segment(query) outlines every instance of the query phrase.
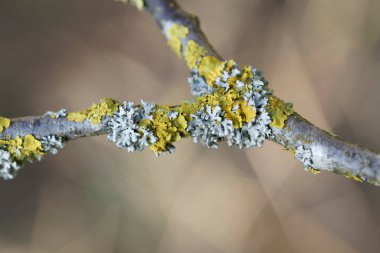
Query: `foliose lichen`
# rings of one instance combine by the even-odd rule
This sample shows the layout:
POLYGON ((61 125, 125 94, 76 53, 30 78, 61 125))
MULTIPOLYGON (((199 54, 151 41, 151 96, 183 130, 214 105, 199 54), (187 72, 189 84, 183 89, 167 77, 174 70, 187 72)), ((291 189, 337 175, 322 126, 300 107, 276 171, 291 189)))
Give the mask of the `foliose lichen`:
POLYGON ((157 155, 174 151, 173 143, 184 137, 191 136, 195 142, 200 142, 208 147, 215 148, 221 140, 226 140, 228 145, 236 145, 241 148, 246 147, 261 146, 266 138, 271 134, 270 124, 271 120, 266 108, 269 98, 272 93, 260 72, 250 66, 239 68, 234 61, 221 62, 215 58, 205 57, 199 63, 200 69, 203 65, 205 70, 201 72, 195 68, 189 80, 193 87, 199 87, 193 90, 197 95, 192 101, 184 101, 180 106, 160 106, 142 101, 142 105, 136 105, 131 102, 124 102, 119 109, 111 118, 109 122, 112 132, 107 138, 118 146, 125 148, 129 151, 141 150, 149 146, 157 155))
POLYGON ((54 155, 58 153, 60 150, 64 148, 64 138, 60 136, 53 135, 49 135, 49 136, 44 137, 41 139, 41 143, 43 151, 43 152, 48 153, 50 153, 54 155))
POLYGON ((153 131, 144 126, 144 123, 153 120, 153 114, 155 106, 153 103, 146 103, 145 101, 141 101, 141 105, 136 105, 132 102, 125 102, 120 105, 118 111, 114 114, 109 122, 112 132, 108 136, 108 140, 114 142, 118 147, 125 148, 130 152, 136 151, 140 151, 149 146, 157 141, 157 137, 154 135, 153 131))
POLYGON ((31 162, 35 159, 40 160, 44 153, 42 146, 40 141, 36 139, 33 135, 28 134, 28 135, 22 137, 18 136, 13 139, 6 140, 4 139, 0 140, 0 176, 4 179, 12 179, 23 164, 24 162, 29 161, 31 162))
POLYGON ((187 43, 184 54, 184 58, 189 68, 192 69, 196 68, 199 63, 200 59, 201 59, 207 55, 207 53, 208 53, 206 49, 198 44, 193 40, 189 40, 187 43))
POLYGON ((207 84, 202 76, 199 75, 199 71, 197 69, 193 69, 189 78, 188 79, 188 83, 190 84, 191 92, 194 96, 201 96, 201 95, 215 92, 215 88, 207 84))
POLYGON ((19 170, 23 166, 25 162, 33 162, 33 160, 41 160, 43 156, 47 153, 55 154, 64 147, 64 138, 59 136, 52 135, 44 137, 40 139, 36 139, 33 135, 29 134, 24 136, 17 136, 12 139, 0 139, 0 177, 6 180, 14 178, 19 170))
POLYGON ((293 105, 290 103, 286 103, 280 99, 272 95, 269 99, 268 109, 270 116, 272 120, 271 126, 273 127, 282 128, 285 126, 285 122, 288 117, 294 113, 293 105))
POLYGON ((110 116, 117 111, 119 107, 119 103, 110 98, 103 98, 100 103, 94 104, 92 106, 85 110, 77 112, 72 112, 68 113, 67 119, 70 121, 79 122, 83 122, 84 120, 88 120, 93 124, 97 124, 101 123, 103 116, 110 116))
POLYGON ((3 117, 0 116, 0 133, 6 128, 8 128, 10 126, 11 120, 7 118, 3 117))
POLYGON ((130 3, 136 7, 139 11, 142 11, 144 8, 144 1, 142 0, 115 0, 116 2, 120 2, 126 4, 130 3))
POLYGON ((168 44, 177 55, 180 59, 181 58, 182 48, 182 39, 186 38, 189 32, 189 30, 186 26, 178 24, 168 23, 169 28, 167 28, 167 34, 168 44))
POLYGON ((298 145, 295 151, 295 158, 303 163, 305 171, 307 171, 315 175, 320 173, 320 170, 313 168, 312 151, 310 148, 303 146, 305 145, 299 144, 301 145, 298 145))
POLYGON ((46 117, 55 118, 59 118, 66 117, 67 115, 67 111, 66 109, 62 109, 56 112, 50 111, 48 111, 42 116, 46 117))

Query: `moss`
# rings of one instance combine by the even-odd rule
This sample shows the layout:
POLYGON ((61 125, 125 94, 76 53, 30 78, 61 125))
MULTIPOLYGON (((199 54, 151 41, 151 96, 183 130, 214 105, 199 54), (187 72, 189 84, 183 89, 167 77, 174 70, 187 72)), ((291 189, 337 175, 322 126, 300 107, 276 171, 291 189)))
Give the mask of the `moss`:
POLYGON ((185 26, 177 24, 173 24, 168 30, 167 32, 168 40, 168 44, 177 55, 181 59, 182 45, 181 39, 183 39, 188 35, 189 31, 189 29, 185 26))
POLYGON ((9 127, 10 125, 10 121, 11 123, 10 119, 4 117, 0 117, 0 133, 5 129, 9 127))
POLYGON ((274 96, 270 96, 268 106, 267 108, 272 121, 270 125, 273 127, 282 128, 285 126, 285 122, 288 117, 289 116, 294 113, 293 105, 290 103, 286 103, 280 99, 274 96))
POLYGON ((199 45, 194 41, 193 40, 189 40, 187 43, 187 45, 184 54, 184 58, 186 62, 188 67, 191 69, 195 68, 199 63, 202 57, 206 56, 208 52, 207 51, 205 48, 199 45))
POLYGON ((0 146, 4 147, 10 154, 12 159, 12 160, 22 162, 26 160, 30 160, 33 158, 37 158, 43 155, 44 155, 41 142, 34 137, 33 135, 29 134, 27 135, 22 137, 18 136, 13 139, 7 140, 0 140, 0 146))
POLYGON ((107 115, 110 116, 117 111, 118 111, 119 103, 114 101, 110 98, 103 98, 100 103, 96 104, 93 104, 92 106, 85 110, 77 112, 70 112, 67 117, 69 121, 79 122, 83 122, 84 120, 88 120, 93 124, 97 124, 101 123, 102 117, 107 115))
POLYGON ((208 84, 213 87, 213 83, 217 77, 221 75, 221 73, 224 67, 224 63, 215 57, 213 56, 206 56, 201 59, 200 64, 198 70, 199 70, 199 74, 203 76, 208 84))

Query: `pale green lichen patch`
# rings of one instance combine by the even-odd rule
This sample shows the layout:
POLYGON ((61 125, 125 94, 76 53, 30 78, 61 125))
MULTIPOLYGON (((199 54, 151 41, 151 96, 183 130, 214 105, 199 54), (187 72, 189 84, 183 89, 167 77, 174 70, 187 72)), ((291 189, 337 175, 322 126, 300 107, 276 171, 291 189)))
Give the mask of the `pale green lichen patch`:
POLYGON ((182 48, 182 44, 181 39, 185 39, 189 32, 189 30, 186 26, 178 24, 173 24, 167 31, 168 43, 167 41, 168 44, 177 55, 180 59, 181 58, 182 48))
POLYGON ((103 98, 100 103, 94 104, 92 106, 85 110, 77 112, 70 112, 67 117, 69 121, 79 122, 83 122, 84 120, 88 120, 93 124, 97 124, 101 123, 103 116, 110 116, 118 110, 119 104, 119 103, 110 98, 103 98))
POLYGON ((290 103, 286 103, 280 99, 272 95, 269 99, 268 107, 268 111, 272 121, 270 125, 273 127, 282 128, 285 126, 285 122, 288 117, 294 113, 293 105, 290 103))
POLYGON ((11 122, 11 120, 7 118, 3 117, 0 117, 0 133, 5 129, 9 127, 11 122))
POLYGON ((206 49, 198 44, 193 40, 189 40, 187 43, 184 54, 184 58, 189 68, 192 69, 198 66, 199 63, 202 58, 202 57, 206 56, 208 52, 207 51, 206 49))

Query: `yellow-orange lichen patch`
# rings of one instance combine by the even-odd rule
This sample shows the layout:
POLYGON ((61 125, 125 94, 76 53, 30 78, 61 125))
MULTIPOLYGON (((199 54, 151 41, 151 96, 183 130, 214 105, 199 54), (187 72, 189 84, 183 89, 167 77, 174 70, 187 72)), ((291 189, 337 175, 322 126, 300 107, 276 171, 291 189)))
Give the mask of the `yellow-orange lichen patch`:
POLYGON ((83 120, 88 120, 93 124, 97 124, 101 123, 102 117, 106 115, 110 116, 117 111, 119 107, 119 103, 110 98, 103 98, 100 103, 94 104, 92 106, 85 110, 77 112, 70 112, 67 117, 69 121, 80 122, 85 121, 83 120))
POLYGON ((188 35, 189 31, 189 30, 186 26, 178 24, 174 24, 167 30, 168 44, 177 55, 180 59, 181 58, 182 48, 182 44, 181 39, 183 39, 188 35))
POLYGON ((270 125, 273 127, 282 128, 285 126, 285 122, 288 117, 289 116, 294 113, 293 105, 290 103, 286 103, 280 99, 272 95, 269 99, 268 108, 268 112, 272 121, 270 125))
POLYGON ((4 129, 9 127, 11 122, 10 119, 4 117, 0 117, 0 134, 4 129))
POLYGON ((191 69, 196 68, 199 63, 202 57, 206 56, 208 52, 207 51, 206 49, 198 44, 193 40, 189 40, 187 43, 184 54, 184 58, 186 62, 188 67, 191 69))
POLYGON ((201 59, 198 70, 199 70, 200 75, 202 75, 210 86, 213 86, 213 83, 218 76, 220 76, 222 71, 224 67, 224 63, 215 57, 213 56, 206 56, 201 59))
POLYGON ((18 136, 13 139, 7 140, 6 139, 0 140, 0 146, 3 146, 10 154, 14 161, 15 160, 22 161, 26 160, 30 160, 33 158, 39 157, 43 155, 44 155, 41 142, 34 137, 33 135, 29 134, 22 137, 18 136))

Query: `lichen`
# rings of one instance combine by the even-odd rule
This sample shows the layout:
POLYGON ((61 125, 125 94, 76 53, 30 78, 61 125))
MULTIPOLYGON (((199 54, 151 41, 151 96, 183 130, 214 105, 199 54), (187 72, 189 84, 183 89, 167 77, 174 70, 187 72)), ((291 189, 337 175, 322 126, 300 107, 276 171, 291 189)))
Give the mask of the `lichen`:
POLYGON ((119 111, 112 116, 109 123, 113 132, 107 137, 118 146, 125 148, 129 151, 141 150, 149 146, 157 155, 173 152, 175 148, 173 144, 184 137, 191 136, 195 142, 200 142, 209 147, 216 148, 221 140, 225 140, 229 146, 236 145, 240 148, 246 147, 261 146, 266 138, 272 133, 269 126, 271 121, 266 108, 271 92, 268 87, 260 72, 250 66, 239 68, 234 61, 220 62, 215 58, 209 58, 206 55, 204 65, 210 71, 214 73, 209 77, 205 71, 203 76, 199 75, 197 68, 192 71, 192 76, 188 81, 202 83, 211 89, 202 88, 198 90, 199 94, 191 100, 182 102, 179 106, 156 105, 142 101, 142 105, 136 105, 131 102, 125 102, 119 107, 119 111), (205 78, 210 78, 210 85, 205 84, 205 78))
POLYGON ((92 106, 85 110, 77 112, 70 112, 66 118, 70 121, 79 122, 83 122, 84 120, 88 120, 93 124, 97 124, 101 123, 103 116, 110 116, 117 111, 118 111, 119 103, 115 101, 110 98, 103 98, 100 103, 96 104, 93 104, 92 106))
POLYGON ((200 96, 204 94, 211 93, 215 92, 215 88, 207 84, 202 76, 199 75, 199 71, 196 69, 192 69, 190 77, 188 78, 188 82, 190 86, 192 95, 195 96, 200 96))
POLYGON ((126 4, 130 3, 136 7, 139 11, 142 11, 144 8, 144 1, 142 0, 116 0, 114 1, 121 2, 126 4))
POLYGON ((184 54, 184 58, 189 68, 192 69, 196 68, 202 58, 203 57, 207 55, 208 51, 203 47, 198 44, 193 40, 189 40, 187 43, 184 54))
POLYGON ((363 177, 361 177, 361 176, 345 170, 343 171, 339 169, 334 169, 333 172, 337 174, 341 175, 349 179, 351 179, 359 182, 362 183, 366 181, 368 181, 363 177))
POLYGON ((273 127, 282 128, 285 126, 285 122, 288 117, 294 113, 293 105, 290 103, 286 103, 280 99, 272 95, 269 99, 268 107, 268 111, 272 121, 271 126, 273 127))
POLYGON ((44 153, 42 146, 40 141, 36 139, 33 135, 29 134, 22 137, 18 136, 13 139, 8 140, 4 139, 0 140, 0 177, 3 177, 3 179, 12 179, 25 161, 33 161, 33 159, 40 160, 44 153))
POLYGON ((9 127, 11 122, 11 120, 7 118, 3 117, 0 116, 0 133, 5 129, 9 127))
POLYGON ((312 167, 310 167, 306 170, 309 172, 314 175, 316 175, 320 174, 321 171, 312 167))
POLYGON ((188 135, 186 130, 188 123, 179 107, 171 109, 169 106, 158 106, 155 111, 153 121, 151 121, 151 128, 154 132, 158 139, 156 142, 150 145, 150 149, 154 151, 157 154, 168 152, 170 153, 174 151, 174 147, 172 143, 179 141, 183 137, 188 135), (173 115, 173 112, 177 112, 176 117, 169 117, 169 115, 173 115))
POLYGON ((201 59, 198 69, 199 70, 199 74, 204 77, 206 82, 211 86, 213 86, 213 82, 215 81, 218 76, 220 76, 222 71, 224 67, 224 63, 215 57, 213 56, 206 56, 201 59))
POLYGON ((315 175, 320 173, 320 170, 313 168, 313 159, 312 152, 311 148, 305 146, 301 144, 299 145, 298 145, 296 149, 290 151, 293 151, 295 155, 295 158, 303 163, 305 171, 307 171, 315 175))
POLYGON ((66 109, 62 109, 56 112, 51 111, 47 111, 43 116, 45 117, 49 117, 54 119, 55 118, 59 118, 66 117, 67 115, 67 111, 66 109))
POLYGON ((54 155, 58 153, 59 151, 59 150, 63 149, 64 145, 64 138, 60 136, 52 135, 48 135, 50 136, 43 137, 41 140, 41 144, 43 151, 43 152, 47 153, 47 152, 52 154, 54 155))
POLYGON ((149 146, 157 141, 157 138, 152 131, 148 129, 149 124, 153 119, 152 115, 155 109, 156 105, 152 103, 147 103, 143 101, 141 106, 136 105, 132 102, 125 102, 120 105, 118 110, 112 117, 109 122, 112 132, 108 135, 107 139, 113 142, 119 147, 127 149, 130 153, 137 150, 140 151, 149 146))
POLYGON ((181 59, 182 45, 181 39, 183 39, 188 35, 189 31, 189 30, 186 26, 178 24, 172 24, 168 30, 167 29, 168 44, 177 55, 181 59))

